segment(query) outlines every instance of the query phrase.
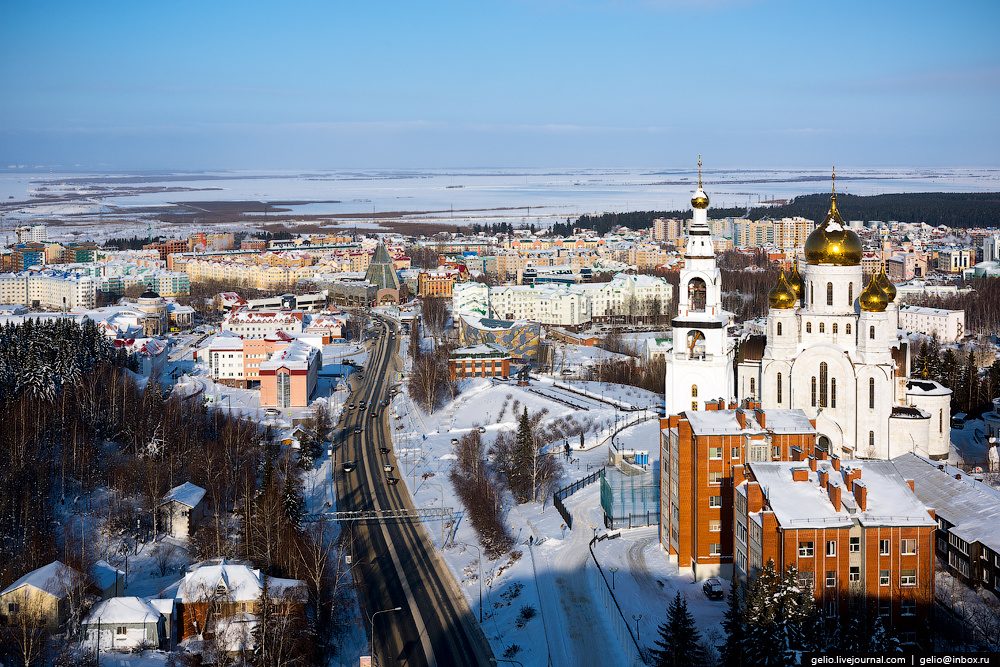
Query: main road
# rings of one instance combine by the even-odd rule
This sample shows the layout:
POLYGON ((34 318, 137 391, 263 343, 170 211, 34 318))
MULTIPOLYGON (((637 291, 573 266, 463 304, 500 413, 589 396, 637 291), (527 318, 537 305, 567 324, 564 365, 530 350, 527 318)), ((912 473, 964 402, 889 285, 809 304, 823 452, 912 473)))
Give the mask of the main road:
MULTIPOLYGON (((353 533, 352 547, 361 608, 372 637, 373 655, 379 665, 451 667, 494 664, 491 650, 465 598, 418 519, 346 522, 345 529, 353 533)), ((365 368, 352 376, 349 404, 338 424, 340 435, 333 475, 337 481, 339 511, 362 510, 411 509, 415 507, 404 483, 389 484, 388 478, 401 479, 392 445, 390 425, 385 409, 390 399, 391 377, 402 367, 397 352, 400 338, 394 321, 376 317, 365 368)))

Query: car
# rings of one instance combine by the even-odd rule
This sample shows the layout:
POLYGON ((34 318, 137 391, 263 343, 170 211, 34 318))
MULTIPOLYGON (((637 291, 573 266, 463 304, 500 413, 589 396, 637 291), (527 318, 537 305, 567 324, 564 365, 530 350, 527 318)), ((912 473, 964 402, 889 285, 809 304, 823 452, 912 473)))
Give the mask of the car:
POLYGON ((383 471, 387 473, 391 473, 393 471, 393 467, 391 464, 387 463, 383 465, 383 471))
POLYGON ((350 403, 348 407, 349 410, 353 410, 355 409, 355 405, 354 403, 350 403))
POLYGON ((386 483, 390 485, 395 485, 398 483, 398 479, 394 477, 388 476, 386 478, 386 483))
POLYGON ((371 413, 371 417, 374 418, 378 417, 378 413, 377 412, 373 410, 371 413))
POLYGON ((384 455, 390 454, 389 453, 389 448, 385 447, 379 447, 379 452, 384 455))
POLYGON ((353 471, 357 467, 353 461, 345 461, 342 465, 343 472, 348 473, 353 471))
POLYGON ((721 600, 725 598, 725 593, 723 585, 720 579, 712 577, 706 580, 703 585, 703 590, 707 597, 712 600, 721 600))
POLYGON ((563 375, 571 375, 575 372, 571 369, 565 369, 560 373, 563 375))
POLYGON ((480 434, 486 433, 486 428, 482 426, 479 426, 477 429, 480 434))
POLYGON ((354 432, 357 433, 361 433, 363 429, 362 428, 361 426, 357 426, 354 432))
POLYGON ((278 416, 281 414, 280 410, 279 410, 275 408, 268 408, 266 409, 265 410, 265 415, 270 416, 278 416))

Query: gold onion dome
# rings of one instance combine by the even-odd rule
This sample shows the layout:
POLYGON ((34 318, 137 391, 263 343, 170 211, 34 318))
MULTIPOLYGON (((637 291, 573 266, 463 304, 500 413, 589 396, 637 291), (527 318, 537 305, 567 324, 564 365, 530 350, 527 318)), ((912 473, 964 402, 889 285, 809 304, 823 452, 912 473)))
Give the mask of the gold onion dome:
POLYGON ((836 194, 835 187, 831 199, 831 206, 823 223, 808 236, 805 245, 805 253, 808 264, 829 264, 847 266, 855 266, 860 265, 862 254, 862 244, 857 234, 845 227, 836 205, 836 194))
POLYGON ((794 292, 797 299, 802 300, 804 289, 804 283, 798 270, 796 261, 792 266, 792 270, 788 280, 788 284, 794 292))
POLYGON ((859 302, 862 310, 868 312, 884 312, 890 300, 888 295, 879 285, 876 277, 873 275, 867 286, 862 292, 859 298, 859 302))
POLYGON ((891 280, 889 280, 885 270, 885 266, 883 262, 880 272, 879 272, 876 277, 879 287, 886 293, 889 300, 891 303, 896 299, 897 291, 891 280))
POLYGON ((699 166, 699 174, 698 189, 695 193, 691 201, 692 207, 699 210, 707 209, 709 205, 709 199, 702 186, 701 171, 702 162, 699 154, 698 168, 699 166))
POLYGON ((794 308, 798 300, 793 289, 786 280, 784 270, 782 269, 776 286, 769 292, 768 297, 770 307, 777 309, 787 309, 794 308))

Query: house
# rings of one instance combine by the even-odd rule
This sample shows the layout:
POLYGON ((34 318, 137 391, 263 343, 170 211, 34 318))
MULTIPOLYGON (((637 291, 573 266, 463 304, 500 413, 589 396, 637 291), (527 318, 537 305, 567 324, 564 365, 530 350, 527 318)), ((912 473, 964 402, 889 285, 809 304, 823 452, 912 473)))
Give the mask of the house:
POLYGON ((95 605, 82 625, 83 640, 88 647, 103 650, 129 651, 144 646, 160 648, 169 637, 167 621, 161 613, 149 603, 136 596, 110 598, 95 605))
POLYGON ((179 582, 164 591, 162 597, 173 597, 177 612, 176 619, 181 641, 199 635, 214 635, 219 628, 219 622, 241 614, 256 614, 265 581, 272 601, 277 607, 278 613, 303 613, 305 600, 304 581, 268 577, 247 564, 219 559, 195 565, 179 582))
POLYGON ((70 598, 74 596, 82 596, 86 588, 86 580, 83 574, 59 561, 53 562, 26 574, 0 593, 0 618, 8 623, 14 623, 21 619, 30 624, 44 625, 51 630, 58 630, 68 618, 70 609, 70 598))
POLYGON ((112 566, 106 561, 102 559, 95 562, 90 569, 90 574, 91 580, 102 600, 104 600, 115 597, 120 597, 124 595, 124 572, 112 566))
POLYGON ((204 503, 205 489, 188 482, 169 490, 157 506, 157 517, 159 529, 173 537, 184 538, 192 534, 203 517, 205 512, 204 503))

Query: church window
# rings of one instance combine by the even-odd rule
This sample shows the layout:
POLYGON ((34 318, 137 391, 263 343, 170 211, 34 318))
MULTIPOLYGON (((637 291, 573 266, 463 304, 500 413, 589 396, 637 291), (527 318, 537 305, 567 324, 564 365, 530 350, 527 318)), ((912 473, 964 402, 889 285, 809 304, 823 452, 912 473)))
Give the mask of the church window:
POLYGON ((833 303, 833 286, 832 282, 827 282, 827 305, 832 307, 833 303))
POLYGON ((755 378, 750 378, 750 394, 751 398, 755 398, 755 378))
POLYGON ((776 379, 776 385, 777 403, 780 405, 782 402, 782 396, 783 392, 782 383, 782 374, 778 372, 776 379))
POLYGON ((870 326, 869 334, 869 338, 872 340, 876 339, 875 338, 875 328, 874 326, 870 326))
POLYGON ((692 385, 691 388, 691 397, 697 397, 698 395, 698 390, 697 385, 692 385))
POLYGON ((873 431, 869 431, 869 442, 870 456, 874 452, 875 444, 875 435, 873 431))
POLYGON ((943 409, 942 409, 940 410, 939 411, 939 433, 943 433, 943 409))
POLYGON ((782 324, 783 323, 779 322, 776 325, 776 335, 780 336, 781 334, 782 336, 782 324))
POLYGON ((820 362, 820 379, 819 383, 820 391, 820 407, 827 407, 828 403, 828 364, 825 362, 820 362))
POLYGON ((850 322, 845 325, 845 331, 847 335, 850 335, 852 330, 850 322))
POLYGON ((810 296, 810 304, 812 305, 814 302, 814 287, 812 282, 810 282, 810 286, 809 290, 810 296))
POLYGON ((691 409, 692 411, 696 411, 697 410, 698 402, 696 401, 692 401, 691 404, 691 409))
POLYGON ((811 379, 811 406, 815 407, 817 403, 816 398, 817 380, 814 375, 811 379))
POLYGON ((807 322, 806 325, 806 333, 812 333, 812 326, 811 322, 807 322))
POLYGON ((849 306, 853 306, 853 283, 852 281, 849 285, 848 292, 848 296, 849 306))
POLYGON ((832 408, 836 408, 836 382, 835 378, 831 378, 831 382, 830 407, 832 408))
POLYGON ((824 322, 820 322, 819 325, 819 333, 825 333, 825 324, 824 322))
POLYGON ((835 322, 832 326, 832 332, 835 336, 838 332, 838 324, 836 323, 835 322))

